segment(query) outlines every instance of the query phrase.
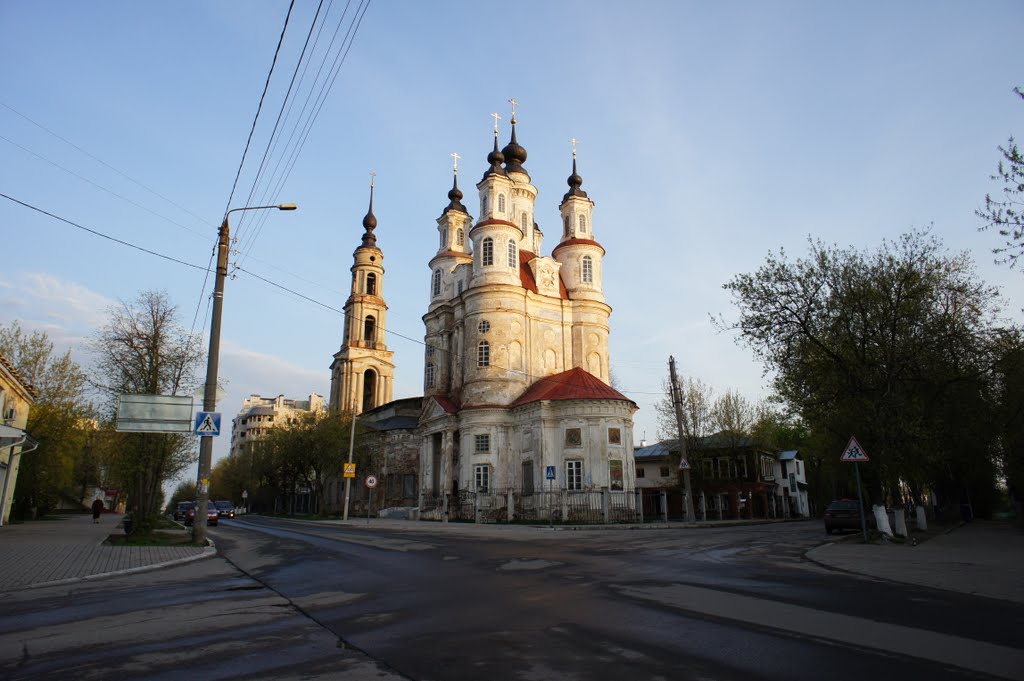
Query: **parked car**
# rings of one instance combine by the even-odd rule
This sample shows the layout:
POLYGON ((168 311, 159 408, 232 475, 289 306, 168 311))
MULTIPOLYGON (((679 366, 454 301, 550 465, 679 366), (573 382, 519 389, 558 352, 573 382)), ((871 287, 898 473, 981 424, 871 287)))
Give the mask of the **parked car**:
MULTIPOLYGON (((852 530, 857 531, 862 530, 858 500, 847 499, 833 500, 827 507, 824 514, 824 524, 826 533, 831 534, 836 530, 852 530)), ((874 529, 875 525, 874 514, 865 511, 865 520, 868 528, 874 529)))
POLYGON ((220 518, 226 518, 231 519, 235 517, 235 507, 232 501, 226 500, 218 500, 213 503, 217 510, 220 518))
POLYGON ((178 503, 173 513, 174 521, 183 522, 186 518, 188 511, 194 508, 195 502, 186 501, 178 503))
MULTIPOLYGON (((209 504, 207 511, 207 526, 218 526, 219 514, 216 508, 213 504, 209 504)), ((184 524, 187 526, 193 526, 196 510, 195 505, 187 511, 184 524)))

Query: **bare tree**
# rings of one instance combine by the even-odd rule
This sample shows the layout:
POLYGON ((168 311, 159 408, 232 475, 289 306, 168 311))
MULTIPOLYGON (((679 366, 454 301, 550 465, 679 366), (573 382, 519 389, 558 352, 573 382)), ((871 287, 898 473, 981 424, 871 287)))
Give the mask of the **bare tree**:
MULTIPOLYGON (((119 394, 179 395, 192 393, 197 383, 196 374, 204 356, 199 339, 190 337, 176 321, 176 309, 163 291, 145 291, 134 300, 110 309, 108 321, 99 331, 92 344, 96 360, 91 380, 95 388, 104 396, 111 416, 119 394)), ((134 433, 122 435, 118 456, 109 462, 112 474, 129 490, 128 498, 135 530, 145 532, 158 512, 163 482, 184 470, 195 458, 191 438, 180 435, 134 433)))

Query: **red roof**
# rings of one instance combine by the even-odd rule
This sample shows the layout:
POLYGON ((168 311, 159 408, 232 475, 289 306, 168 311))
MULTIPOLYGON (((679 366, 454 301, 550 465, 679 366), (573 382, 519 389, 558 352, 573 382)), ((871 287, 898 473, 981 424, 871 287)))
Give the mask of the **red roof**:
MULTIPOLYGON (((534 293, 538 293, 537 285, 531 268, 528 263, 537 256, 533 253, 523 250, 519 250, 520 270, 520 277, 521 285, 526 289, 534 293)), ((565 300, 569 299, 568 293, 564 283, 559 275, 559 294, 561 299, 565 300)))
POLYGON ((514 407, 542 400, 611 399, 627 401, 636 406, 631 400, 590 373, 578 367, 558 374, 540 379, 527 389, 510 407, 514 407))
POLYGON ((458 413, 459 409, 458 405, 447 397, 437 395, 431 396, 446 412, 451 414, 458 413))

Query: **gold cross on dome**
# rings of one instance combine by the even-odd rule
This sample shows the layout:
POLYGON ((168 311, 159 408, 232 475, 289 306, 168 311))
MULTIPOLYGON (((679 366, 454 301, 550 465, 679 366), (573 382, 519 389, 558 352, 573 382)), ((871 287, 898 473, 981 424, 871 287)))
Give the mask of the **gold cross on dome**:
POLYGON ((455 174, 457 174, 458 168, 458 160, 462 157, 456 152, 449 155, 453 158, 453 170, 455 174))
POLYGON ((572 156, 575 160, 576 156, 576 147, 579 140, 574 137, 569 140, 572 146, 572 156))
POLYGON ((499 131, 499 126, 498 122, 501 117, 498 113, 495 112, 490 115, 494 118, 494 131, 496 135, 499 131))
POLYGON ((511 116, 514 121, 516 114, 515 108, 516 110, 517 100, 513 97, 507 101, 511 104, 511 116))
POLYGON ((371 181, 370 185, 371 189, 374 187, 374 183, 376 174, 376 172, 372 170, 370 172, 371 181))

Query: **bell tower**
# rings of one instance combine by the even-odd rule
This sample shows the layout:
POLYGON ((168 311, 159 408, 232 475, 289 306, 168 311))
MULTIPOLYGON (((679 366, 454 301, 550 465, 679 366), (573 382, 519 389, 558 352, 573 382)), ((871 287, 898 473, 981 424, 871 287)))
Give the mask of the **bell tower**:
POLYGON ((387 350, 385 336, 387 307, 383 295, 384 276, 383 253, 377 245, 374 231, 378 223, 373 213, 374 173, 371 173, 370 199, 368 212, 362 222, 364 232, 360 246, 354 251, 350 295, 345 303, 343 337, 340 350, 334 355, 331 370, 330 413, 361 413, 391 401, 394 376, 393 352, 387 350))

